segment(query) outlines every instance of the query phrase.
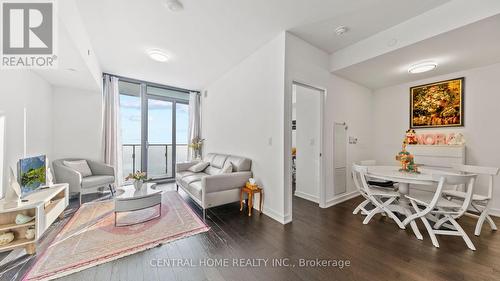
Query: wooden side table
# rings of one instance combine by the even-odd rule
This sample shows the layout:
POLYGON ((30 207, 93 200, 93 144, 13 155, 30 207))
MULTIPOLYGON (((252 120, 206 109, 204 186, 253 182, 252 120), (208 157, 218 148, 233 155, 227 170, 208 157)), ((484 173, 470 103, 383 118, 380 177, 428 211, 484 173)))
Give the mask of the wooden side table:
POLYGON ((254 198, 254 194, 260 194, 260 197, 259 212, 262 213, 263 195, 263 190, 261 187, 249 188, 245 186, 241 188, 240 195, 240 211, 244 210, 243 209, 244 201, 244 193, 248 193, 248 216, 252 215, 253 204, 254 198))

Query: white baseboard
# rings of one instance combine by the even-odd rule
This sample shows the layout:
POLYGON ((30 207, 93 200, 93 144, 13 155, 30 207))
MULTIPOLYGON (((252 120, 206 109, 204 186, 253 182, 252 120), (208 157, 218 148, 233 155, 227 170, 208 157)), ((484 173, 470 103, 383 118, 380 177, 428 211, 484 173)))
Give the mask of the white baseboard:
POLYGON ((317 196, 312 195, 307 193, 296 190, 294 195, 303 199, 311 201, 315 203, 319 203, 319 197, 317 196))
POLYGON ((500 209, 492 208, 489 211, 489 213, 491 216, 500 217, 500 209))
POLYGON ((263 210, 263 214, 264 214, 273 219, 277 221, 282 224, 286 224, 292 221, 290 216, 285 216, 281 214, 280 214, 274 210, 269 208, 265 208, 264 206, 263 210))
POLYGON ((335 205, 351 199, 357 197, 359 194, 360 193, 356 190, 354 191, 337 196, 327 201, 325 206, 320 206, 323 208, 328 208, 335 205))

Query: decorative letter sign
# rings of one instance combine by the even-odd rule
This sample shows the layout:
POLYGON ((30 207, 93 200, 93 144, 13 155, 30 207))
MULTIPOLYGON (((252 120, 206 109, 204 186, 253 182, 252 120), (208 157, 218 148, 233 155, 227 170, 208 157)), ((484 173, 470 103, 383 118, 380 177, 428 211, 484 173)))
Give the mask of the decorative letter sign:
POLYGON ((419 145, 447 145, 451 144, 450 142, 454 137, 455 139, 455 133, 446 134, 442 133, 428 133, 424 134, 417 134, 417 140, 419 145))

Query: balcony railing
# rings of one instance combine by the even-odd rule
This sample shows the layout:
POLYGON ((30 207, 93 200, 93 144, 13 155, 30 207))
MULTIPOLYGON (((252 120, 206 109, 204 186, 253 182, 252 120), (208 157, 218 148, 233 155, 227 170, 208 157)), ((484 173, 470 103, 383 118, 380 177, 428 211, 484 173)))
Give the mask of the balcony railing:
MULTIPOLYGON (((172 144, 149 144, 148 153, 148 178, 166 178, 173 177, 173 172, 172 153, 174 148, 172 144)), ((141 144, 123 144, 122 160, 123 172, 125 176, 134 171, 141 170, 141 144)), ((176 144, 176 162, 183 162, 187 161, 188 144, 176 144)))

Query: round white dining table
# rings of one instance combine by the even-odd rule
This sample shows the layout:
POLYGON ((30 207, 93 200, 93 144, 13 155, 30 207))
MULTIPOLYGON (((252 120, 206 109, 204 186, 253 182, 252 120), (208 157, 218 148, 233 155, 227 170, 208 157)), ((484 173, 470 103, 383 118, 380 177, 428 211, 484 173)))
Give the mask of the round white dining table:
MULTIPOLYGON (((435 175, 452 174, 456 174, 448 171, 434 169, 422 168, 419 169, 420 173, 412 173, 399 171, 400 167, 396 166, 367 166, 367 177, 396 182, 398 183, 398 192, 400 193, 399 204, 392 204, 388 206, 391 211, 396 212, 407 217, 411 215, 412 209, 409 200, 404 196, 409 194, 411 184, 432 186, 436 186, 440 178, 435 175)), ((415 235, 420 240, 424 239, 418 228, 415 221, 411 221, 410 225, 415 235)))

